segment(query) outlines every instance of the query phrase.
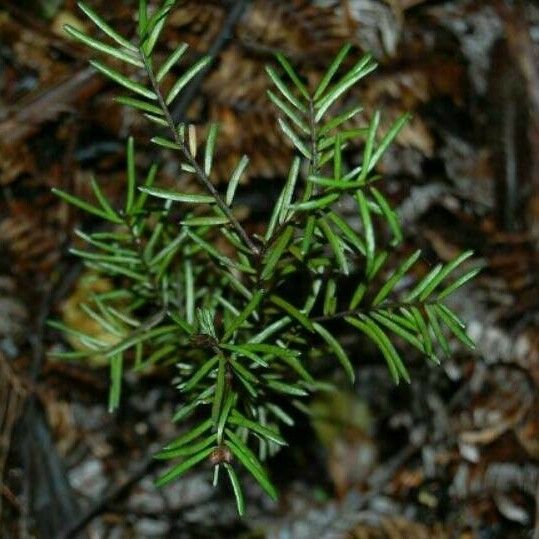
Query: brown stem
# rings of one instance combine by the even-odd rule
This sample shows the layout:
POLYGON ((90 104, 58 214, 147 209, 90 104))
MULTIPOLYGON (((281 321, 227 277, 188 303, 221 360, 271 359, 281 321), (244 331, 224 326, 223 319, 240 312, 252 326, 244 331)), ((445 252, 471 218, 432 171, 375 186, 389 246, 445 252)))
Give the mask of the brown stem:
POLYGON ((419 303, 420 302, 400 302, 397 301, 393 302, 383 303, 377 306, 360 309, 355 309, 345 310, 329 315, 315 317, 310 320, 317 322, 321 322, 335 320, 360 314, 368 314, 382 309, 387 310, 392 310, 404 307, 422 307, 436 303, 436 301, 419 303))
POLYGON ((177 130, 169 109, 161 93, 159 85, 153 71, 151 64, 145 55, 141 50, 141 54, 147 74, 153 89, 158 99, 159 105, 162 111, 168 126, 173 136, 174 141, 179 147, 181 152, 188 163, 195 170, 195 176, 201 184, 214 198, 218 207, 222 210, 236 231, 248 247, 254 256, 258 257, 259 253, 259 249, 253 242, 243 227, 233 214, 229 207, 222 198, 204 171, 199 165, 188 148, 182 140, 177 130))
POLYGON ((309 170, 309 175, 316 175, 319 171, 318 154, 317 137, 315 117, 314 102, 312 98, 310 98, 309 103, 309 129, 310 133, 311 155, 311 160, 309 170))

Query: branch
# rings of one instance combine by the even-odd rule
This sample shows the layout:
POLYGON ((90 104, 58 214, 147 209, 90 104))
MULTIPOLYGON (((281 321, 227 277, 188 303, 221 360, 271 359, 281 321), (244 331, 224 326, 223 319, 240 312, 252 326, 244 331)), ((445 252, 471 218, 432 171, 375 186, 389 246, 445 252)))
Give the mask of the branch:
POLYGON ((310 134, 311 156, 312 156, 309 169, 309 175, 317 175, 320 169, 318 161, 318 134, 316 128, 315 114, 314 103, 312 96, 309 101, 308 117, 310 134))
POLYGON ((260 253, 259 249, 253 242, 245 230, 229 208, 204 171, 199 165, 184 142, 182 141, 175 124, 170 111, 163 97, 152 67, 148 59, 142 50, 140 52, 148 76, 153 89, 158 98, 159 105, 162 111, 175 143, 179 146, 184 157, 189 164, 195 171, 195 175, 199 182, 214 198, 218 207, 222 210, 236 231, 248 247, 254 256, 258 257, 260 253))
POLYGON ((423 307, 426 305, 432 305, 437 303, 436 301, 420 302, 400 302, 396 301, 381 304, 371 308, 356 309, 344 310, 333 314, 311 318, 312 321, 317 322, 322 322, 336 320, 351 316, 362 314, 367 314, 382 310, 389 310, 389 311, 401 308, 414 307, 423 307))

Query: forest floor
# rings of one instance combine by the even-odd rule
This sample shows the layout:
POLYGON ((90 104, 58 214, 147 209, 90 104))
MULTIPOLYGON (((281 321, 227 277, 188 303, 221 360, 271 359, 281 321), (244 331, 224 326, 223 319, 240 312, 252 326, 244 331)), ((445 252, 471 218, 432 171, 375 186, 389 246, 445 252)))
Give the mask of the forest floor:
MULTIPOLYGON (((360 370, 355 388, 311 403, 321 419, 304 425, 292 435, 291 447, 270 464, 282 496, 277 504, 264 499, 254 484, 248 484, 249 518, 239 521, 229 493, 211 489, 206 471, 196 472, 160 491, 152 484, 160 464, 150 456, 175 431, 170 419, 178 399, 165 372, 126 376, 122 406, 116 414, 107 413, 108 371, 99 362, 71 363, 54 361, 49 352, 65 344, 60 334, 45 325, 49 318, 60 318, 87 330, 92 323, 75 308, 92 290, 97 278, 68 253, 75 227, 93 227, 51 194, 52 186, 89 197, 92 172, 111 198, 121 195, 125 139, 130 132, 136 135, 141 167, 155 157, 144 121, 113 102, 114 89, 89 66, 87 52, 69 40, 62 31, 64 23, 83 24, 73 0, 0 1, 0 534, 1 538, 119 537, 420 538, 539 538, 539 104, 539 6, 536 2, 492 0, 323 0, 179 1, 163 41, 167 48, 185 40, 199 53, 213 51, 219 61, 175 106, 174 115, 205 126, 207 120, 220 121, 224 135, 219 147, 218 174, 223 180, 241 154, 249 154, 253 166, 242 203, 253 228, 282 184, 292 151, 275 133, 275 111, 264 95, 268 85, 263 67, 281 50, 314 82, 345 41, 373 54, 381 67, 354 92, 368 113, 380 107, 386 126, 403 111, 411 111, 414 117, 380 167, 389 197, 397 206, 406 230, 405 250, 422 247, 426 266, 472 248, 486 270, 453 301, 478 346, 474 354, 460 349, 439 368, 432 368, 407 351, 414 380, 408 387, 394 387, 380 357, 354 342, 360 370)), ((120 0, 99 0, 91 4, 127 33, 132 25, 132 8, 120 0)), ((163 173, 171 180, 176 170, 168 155, 161 155, 163 173)), ((345 158, 353 162, 357 148, 352 147, 345 158)))

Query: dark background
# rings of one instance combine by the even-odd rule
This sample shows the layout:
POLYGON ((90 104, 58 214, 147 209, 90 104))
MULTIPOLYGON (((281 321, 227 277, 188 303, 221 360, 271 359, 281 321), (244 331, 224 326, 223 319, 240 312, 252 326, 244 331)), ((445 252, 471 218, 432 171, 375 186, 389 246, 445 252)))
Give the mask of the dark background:
MULTIPOLYGON (((0 1, 0 537, 236 537, 479 538, 538 537, 539 422, 539 7, 536 2, 431 0, 260 0, 231 2, 179 1, 161 41, 161 54, 186 40, 196 55, 209 50, 217 54, 217 63, 175 105, 175 116, 204 126, 209 119, 222 123, 217 180, 224 180, 242 152, 251 156, 250 180, 242 191, 242 203, 252 229, 262 222, 288 168, 291 151, 275 127, 275 111, 264 96, 268 85, 263 67, 277 50, 285 53, 313 84, 345 41, 356 45, 353 57, 370 50, 381 66, 348 99, 362 102, 367 114, 382 108, 384 128, 404 110, 414 115, 379 169, 387 177, 386 190, 406 226, 406 249, 424 248, 424 264, 448 260, 469 247, 486 267, 479 278, 454 299, 455 308, 467 322, 478 351, 472 354, 460 349, 437 370, 409 354, 414 382, 408 387, 394 388, 381 359, 357 343, 358 382, 354 388, 311 404, 322 419, 312 425, 306 420, 291 434, 291 447, 270 464, 281 491, 280 504, 272 505, 247 481, 248 519, 238 522, 230 493, 210 489, 205 471, 196 472, 160 492, 151 484, 157 467, 150 455, 175 429, 169 420, 178 395, 170 387, 169 373, 156 372, 144 377, 126 376, 123 405, 116 415, 106 414, 107 370, 99 362, 71 364, 54 361, 47 354, 64 340, 44 324, 52 316, 86 329, 90 323, 75 307, 99 283, 66 252, 75 226, 96 226, 52 196, 49 188, 58 187, 88 197, 92 171, 112 199, 122 193, 125 140, 129 133, 136 135, 140 167, 160 158, 165 182, 177 179, 177 165, 169 155, 157 155, 149 140, 152 129, 142 118, 113 103, 115 89, 88 67, 89 52, 68 40, 61 30, 63 24, 86 24, 72 0, 0 1)), ((89 3, 127 35, 134 26, 134 2, 96 0, 89 3)), ((357 148, 349 149, 347 160, 357 159, 357 148)))

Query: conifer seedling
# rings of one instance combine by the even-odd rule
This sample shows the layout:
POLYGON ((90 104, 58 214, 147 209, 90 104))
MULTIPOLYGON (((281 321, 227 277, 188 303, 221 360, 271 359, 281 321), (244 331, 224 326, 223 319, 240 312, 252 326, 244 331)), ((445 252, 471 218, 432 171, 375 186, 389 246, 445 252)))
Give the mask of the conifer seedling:
POLYGON ((137 34, 132 40, 120 34, 84 2, 78 5, 95 26, 99 37, 92 37, 68 25, 66 32, 99 55, 91 64, 121 90, 117 103, 140 112, 157 128, 153 143, 176 154, 181 170, 191 175, 199 190, 187 193, 161 187, 157 163, 142 175, 135 165, 134 138, 127 140, 125 197, 122 207, 115 207, 93 180, 94 204, 55 189, 62 199, 110 225, 103 231, 79 234, 88 248, 72 251, 90 268, 115 282, 114 290, 96 294, 82 308, 113 338, 113 344, 55 321, 50 324, 81 343, 77 350, 58 354, 65 359, 82 359, 98 354, 110 363, 110 411, 120 404, 123 369, 141 372, 155 367, 168 368, 178 392, 178 407, 173 419, 182 433, 155 456, 171 463, 158 482, 159 486, 178 479, 192 468, 208 463, 213 467, 215 484, 223 474, 230 483, 240 515, 246 510, 241 479, 249 473, 272 499, 278 496, 264 462, 287 443, 281 427, 294 428, 292 408, 306 409, 301 402, 314 391, 328 389, 328 382, 317 377, 312 354, 338 363, 353 385, 359 352, 346 349, 338 339, 344 326, 375 345, 395 382, 410 382, 410 374, 396 343, 405 342, 434 364, 451 352, 450 343, 457 341, 474 348, 462 321, 444 300, 479 272, 469 265, 470 251, 445 264, 438 264, 420 280, 411 277, 421 254, 418 250, 390 267, 390 257, 404 240, 398 216, 384 193, 383 179, 376 174, 376 166, 409 118, 404 114, 385 132, 380 134, 381 113, 373 113, 364 128, 348 127, 363 111, 359 105, 343 111, 337 104, 346 93, 376 69, 376 63, 368 54, 350 66, 351 46, 344 45, 316 87, 308 87, 285 56, 277 54, 277 67, 266 67, 272 87, 267 96, 279 112, 278 126, 297 151, 262 235, 253 234, 235 211, 235 194, 250 162, 246 155, 237 162, 223 190, 212 181, 218 125, 210 125, 202 152, 196 152, 195 128, 172 118, 171 105, 212 59, 205 56, 186 66, 187 44, 181 44, 160 64, 153 53, 176 1, 166 0, 150 11, 146 0, 139 0, 137 34), (352 226, 339 212, 339 203, 347 198, 354 203, 361 226, 352 226), (357 139, 363 148, 357 166, 347 167, 342 152, 357 139), (182 214, 180 222, 171 218, 172 212, 182 214))

